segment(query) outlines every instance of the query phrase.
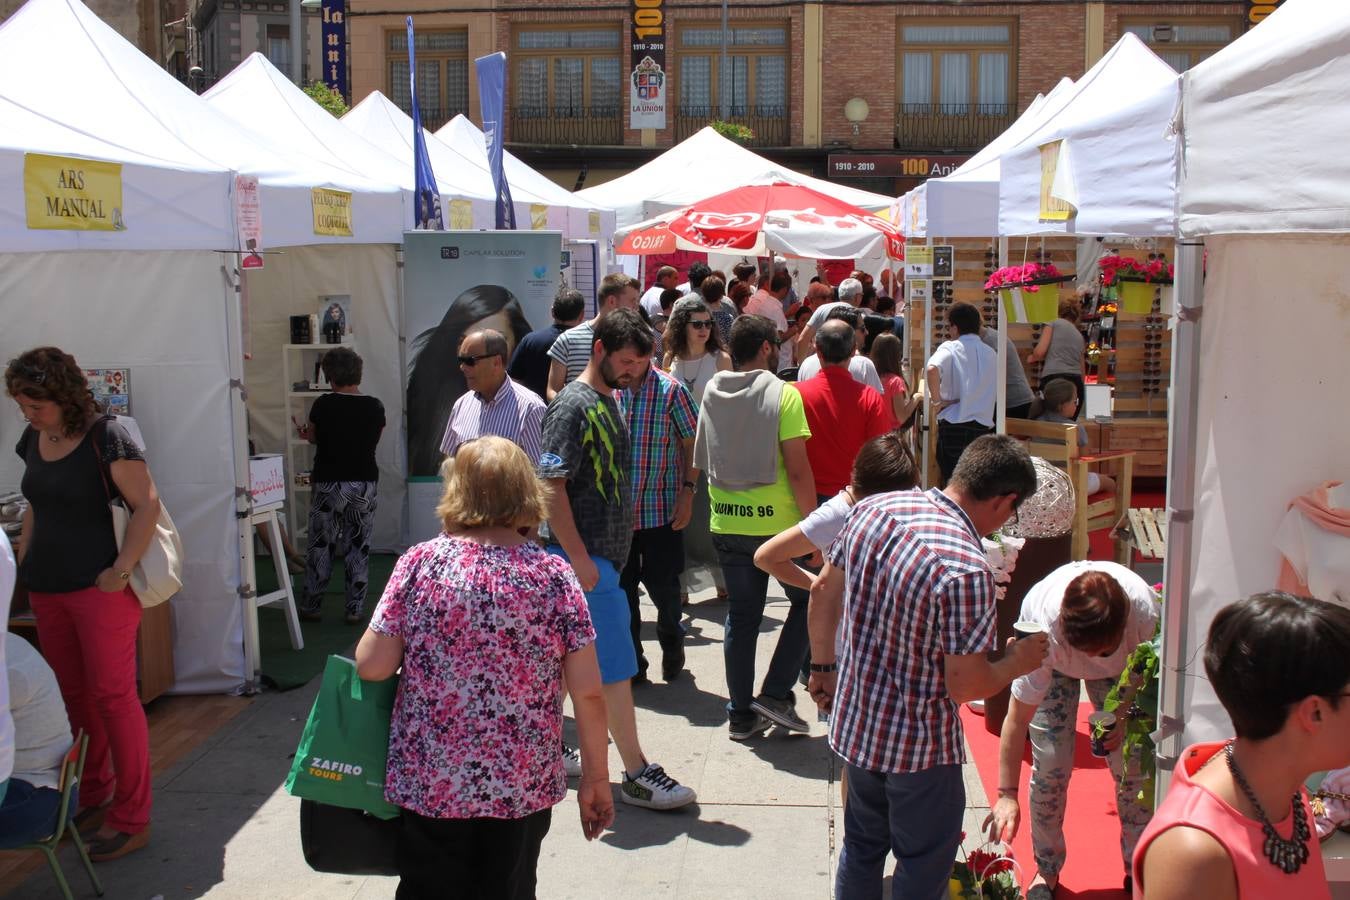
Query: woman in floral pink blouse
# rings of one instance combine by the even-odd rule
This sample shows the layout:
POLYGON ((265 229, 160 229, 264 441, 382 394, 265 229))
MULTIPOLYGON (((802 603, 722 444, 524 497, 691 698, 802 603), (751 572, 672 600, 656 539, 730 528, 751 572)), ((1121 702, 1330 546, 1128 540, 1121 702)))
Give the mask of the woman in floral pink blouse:
POLYGON ((446 489, 438 510, 446 531, 402 555, 355 654, 360 677, 380 681, 403 669, 392 718, 386 789, 386 799, 404 809, 398 900, 444 897, 451 884, 459 897, 534 898, 539 849, 550 824, 551 808, 567 795, 560 747, 562 726, 561 686, 564 674, 572 696, 580 742, 583 772, 578 794, 583 832, 591 840, 612 823, 614 813, 607 768, 607 729, 592 627, 581 589, 565 560, 549 556, 529 538, 547 510, 545 491, 524 451, 507 440, 488 436, 464 444, 446 468, 446 489))

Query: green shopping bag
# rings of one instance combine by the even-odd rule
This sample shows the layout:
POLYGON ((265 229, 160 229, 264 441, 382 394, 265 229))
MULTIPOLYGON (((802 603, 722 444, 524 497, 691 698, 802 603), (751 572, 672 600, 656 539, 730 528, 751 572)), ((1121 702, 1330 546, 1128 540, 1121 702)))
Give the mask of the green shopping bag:
POLYGON ((331 654, 327 661, 321 685, 299 743, 285 789, 294 796, 334 806, 366 811, 382 819, 398 817, 400 809, 384 799, 384 791, 391 716, 398 685, 397 677, 379 682, 364 681, 357 676, 353 660, 331 654))

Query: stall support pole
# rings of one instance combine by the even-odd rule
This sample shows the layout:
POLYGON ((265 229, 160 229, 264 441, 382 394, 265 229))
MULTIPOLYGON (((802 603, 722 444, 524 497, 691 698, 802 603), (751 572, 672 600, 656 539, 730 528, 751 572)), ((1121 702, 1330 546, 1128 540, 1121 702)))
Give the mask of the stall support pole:
POLYGON ((227 254, 222 269, 227 284, 226 311, 230 366, 230 394, 235 482, 234 507, 238 534, 239 586, 244 652, 244 679, 240 692, 246 695, 257 694, 260 671, 260 642, 256 610, 253 602, 256 597, 256 565, 251 521, 252 501, 250 488, 247 431, 246 392, 244 386, 242 313, 240 296, 242 275, 237 265, 237 254, 227 254))
MULTIPOLYGON (((933 353, 933 333, 935 325, 935 285, 930 272, 925 303, 925 318, 924 357, 923 362, 919 369, 919 374, 927 402, 923 418, 922 473, 922 482, 924 486, 933 486, 930 477, 930 461, 935 451, 937 424, 937 416, 931 414, 933 398, 927 398, 927 367, 933 353)), ((925 237, 925 246, 929 247, 931 257, 932 237, 925 237)))
POLYGON ((1176 240, 1176 320, 1174 325, 1169 413, 1167 502, 1168 516, 1165 568, 1159 706, 1159 729, 1155 736, 1159 785, 1155 796, 1164 798, 1170 774, 1182 752, 1187 671, 1188 620, 1193 534, 1193 517, 1195 493, 1196 410, 1198 402, 1204 251, 1203 241, 1176 240))
MULTIPOLYGON (((1006 312, 1002 309, 1001 301, 996 293, 996 308, 998 317, 997 340, 996 407, 996 433, 1006 434, 1007 347, 1008 326, 1006 312)), ((997 246, 996 269, 1008 265, 1008 237, 999 236, 997 246)))

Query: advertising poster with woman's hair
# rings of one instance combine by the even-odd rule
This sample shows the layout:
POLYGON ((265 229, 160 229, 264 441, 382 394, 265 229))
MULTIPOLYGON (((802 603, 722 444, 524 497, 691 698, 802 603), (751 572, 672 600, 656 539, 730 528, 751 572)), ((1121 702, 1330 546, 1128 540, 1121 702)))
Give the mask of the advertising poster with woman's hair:
POLYGON ((549 324, 552 301, 559 286, 562 247, 560 231, 525 231, 507 232, 445 231, 405 233, 404 330, 406 341, 406 406, 410 524, 413 541, 429 539, 437 530, 434 508, 440 493, 439 469, 443 456, 439 448, 452 406, 467 388, 456 359, 462 338, 476 330, 490 328, 500 332, 506 339, 509 355, 529 331, 549 324))

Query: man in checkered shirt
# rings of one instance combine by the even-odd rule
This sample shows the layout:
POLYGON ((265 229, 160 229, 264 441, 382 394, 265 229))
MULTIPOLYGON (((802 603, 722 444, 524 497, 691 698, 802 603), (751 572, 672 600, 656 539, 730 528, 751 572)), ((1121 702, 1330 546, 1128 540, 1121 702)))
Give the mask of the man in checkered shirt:
POLYGON ((838 900, 879 897, 887 852, 897 856, 892 895, 907 900, 945 899, 951 866, 960 840, 965 794, 961 766, 966 760, 957 704, 993 695, 1019 676, 1038 669, 1049 648, 1045 634, 1013 642, 1002 659, 990 663, 986 653, 995 649, 995 589, 979 538, 1000 528, 1036 488, 1036 474, 1026 450, 1011 437, 981 436, 966 449, 946 489, 889 493, 866 498, 854 506, 811 598, 812 694, 823 707, 833 708, 829 745, 847 762, 848 798, 843 846, 835 880, 838 900), (837 685, 832 665, 839 628, 837 685))

